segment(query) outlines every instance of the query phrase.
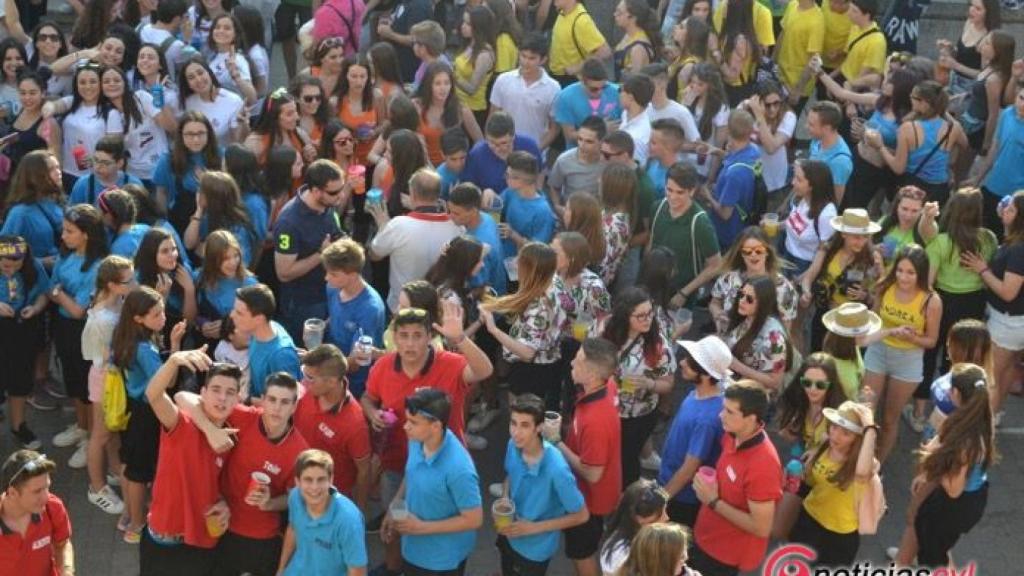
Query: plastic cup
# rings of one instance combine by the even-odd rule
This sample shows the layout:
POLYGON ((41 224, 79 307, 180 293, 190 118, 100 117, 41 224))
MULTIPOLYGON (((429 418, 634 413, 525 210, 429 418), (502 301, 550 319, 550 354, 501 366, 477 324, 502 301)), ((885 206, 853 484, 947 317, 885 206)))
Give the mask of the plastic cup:
POLYGON ((560 435, 561 431, 562 417, 560 413, 553 411, 546 411, 544 425, 551 437, 560 435))
POLYGON ((685 324, 691 321, 693 316, 692 311, 687 308, 679 308, 669 313, 673 321, 677 327, 685 324))
POLYGON ((501 197, 495 196, 490 205, 485 209, 492 217, 496 223, 502 223, 502 214, 504 207, 503 201, 501 197))
POLYGON ((766 235, 770 238, 777 236, 779 229, 779 219, 777 213, 767 213, 763 215, 762 224, 766 235))
POLYGON ((365 180, 366 168, 364 165, 350 165, 347 170, 347 177, 353 180, 353 187, 352 189, 354 194, 361 195, 366 192, 366 184, 365 180))
POLYGON ((306 319, 303 328, 303 341, 307 350, 311 350, 318 347, 322 344, 326 324, 324 320, 317 318, 306 319))
POLYGON ((505 498, 496 499, 492 506, 492 514, 494 521, 495 528, 499 530, 508 526, 514 521, 515 515, 515 506, 511 499, 505 498))
POLYGON ((393 521, 401 521, 407 519, 409 515, 409 511, 405 500, 400 500, 396 499, 391 502, 389 506, 389 512, 393 521))
POLYGON ((206 528, 209 535, 213 538, 219 538, 227 531, 227 527, 221 523, 220 519, 217 515, 211 514, 206 514, 206 528))
POLYGON ((706 484, 710 486, 717 484, 717 473, 715 468, 710 466, 701 466, 698 470, 697 474, 704 482, 706 484))
POLYGON ((636 392, 636 384, 632 376, 627 375, 623 375, 620 379, 620 385, 619 389, 621 393, 622 392, 632 394, 636 392))
POLYGON ((85 170, 87 167, 87 160, 86 162, 87 151, 84 145, 79 144, 72 147, 72 154, 77 167, 80 170, 85 170))
POLYGON ((271 481, 270 477, 266 473, 258 471, 253 471, 251 475, 250 481, 246 492, 249 497, 253 496, 256 492, 261 490, 265 487, 269 487, 271 481))
POLYGON ((574 339, 579 342, 583 342, 586 338, 588 334, 589 330, 589 324, 578 320, 573 323, 572 328, 573 335, 574 339))

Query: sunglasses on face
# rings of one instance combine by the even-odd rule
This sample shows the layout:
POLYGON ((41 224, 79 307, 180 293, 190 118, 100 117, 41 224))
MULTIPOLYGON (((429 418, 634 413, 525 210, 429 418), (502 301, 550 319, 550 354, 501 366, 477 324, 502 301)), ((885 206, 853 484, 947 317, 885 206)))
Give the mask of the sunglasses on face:
POLYGON ((830 386, 830 382, 826 380, 827 381, 812 380, 805 377, 801 377, 800 380, 801 385, 806 389, 816 388, 822 391, 827 390, 830 386))
POLYGON ((757 255, 758 256, 765 255, 767 252, 765 248, 761 247, 749 249, 742 249, 741 252, 743 256, 753 256, 757 255))
POLYGON ((303 95, 301 100, 305 103, 310 104, 316 102, 322 102, 322 96, 318 94, 314 95, 303 95))
POLYGON ((746 293, 742 293, 738 296, 740 301, 744 301, 749 304, 756 304, 756 298, 754 295, 746 293))
POLYGON ((59 34, 53 33, 54 34, 46 33, 40 33, 37 37, 37 41, 44 41, 59 42, 61 38, 59 34))

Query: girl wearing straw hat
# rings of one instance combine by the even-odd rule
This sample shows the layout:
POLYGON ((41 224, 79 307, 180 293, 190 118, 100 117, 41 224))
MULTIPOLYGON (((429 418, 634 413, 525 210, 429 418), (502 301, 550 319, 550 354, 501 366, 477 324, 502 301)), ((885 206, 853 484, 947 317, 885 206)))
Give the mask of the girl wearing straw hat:
POLYGON ((823 344, 823 350, 834 358, 839 379, 846 397, 852 399, 858 398, 864 371, 864 365, 860 351, 860 346, 865 346, 881 338, 880 330, 882 326, 881 318, 862 303, 845 303, 823 315, 822 322, 827 331, 823 344))
POLYGON ((830 240, 820 246, 807 272, 800 277, 801 293, 801 306, 806 307, 815 304, 816 312, 811 325, 811 351, 820 349, 825 332, 821 319, 825 312, 847 302, 869 303, 872 286, 884 272, 880 256, 876 254, 870 237, 881 229, 878 225, 871 221, 865 209, 846 209, 842 215, 832 219, 830 224, 837 233, 830 240))
POLYGON ((925 249, 911 243, 898 251, 892 268, 878 287, 876 309, 882 319, 884 339, 869 346, 864 357, 866 372, 863 385, 870 387, 883 409, 882 431, 878 443, 878 459, 884 463, 897 440, 899 419, 903 406, 907 404, 918 384, 924 379, 923 368, 924 351, 936 345, 942 310, 942 300, 928 288, 929 263, 925 249))

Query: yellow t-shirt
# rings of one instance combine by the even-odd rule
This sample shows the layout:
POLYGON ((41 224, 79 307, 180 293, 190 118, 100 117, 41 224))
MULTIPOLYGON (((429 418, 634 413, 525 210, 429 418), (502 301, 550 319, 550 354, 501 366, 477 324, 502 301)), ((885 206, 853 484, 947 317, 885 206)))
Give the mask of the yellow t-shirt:
POLYGON ((582 4, 578 3, 569 13, 559 13, 553 28, 549 61, 549 67, 552 75, 565 75, 566 66, 572 66, 582 63, 586 57, 606 43, 605 39, 591 17, 582 4))
MULTIPOLYGON (((812 488, 803 503, 804 508, 811 517, 828 530, 840 534, 848 534, 858 530, 857 499, 863 491, 864 484, 855 480, 844 490, 828 480, 842 467, 830 459, 828 449, 818 458, 805 476, 805 480, 812 488)), ((852 454, 847 457, 857 458, 857 454, 852 454)))
MULTIPOLYGON (((810 9, 800 9, 798 0, 791 0, 786 7, 781 23, 784 32, 777 53, 783 81, 791 87, 795 85, 811 56, 822 52, 824 41, 825 20, 821 8, 814 3, 810 9)), ((814 81, 807 81, 802 95, 809 96, 814 88, 814 81)))
MULTIPOLYGON (((879 308, 879 315, 882 320, 884 329, 906 326, 912 327, 917 334, 923 334, 926 326, 925 304, 928 294, 920 289, 913 299, 908 303, 899 302, 896 297, 896 285, 889 287, 883 295, 879 308)), ((893 336, 887 336, 882 342, 893 348, 905 350, 912 350, 918 348, 915 344, 893 336)))
POLYGON ((495 73, 499 74, 517 68, 518 64, 518 49, 511 35, 507 33, 501 33, 496 40, 496 54, 495 73))
POLYGON ((877 23, 873 22, 867 29, 852 26, 846 47, 847 55, 840 68, 841 73, 848 80, 856 79, 866 70, 870 69, 882 74, 884 70, 887 46, 885 36, 878 28, 877 23), (868 32, 871 30, 879 30, 876 32, 868 32))
POLYGON ((829 2, 825 0, 822 9, 825 24, 824 45, 822 55, 824 68, 834 69, 840 66, 843 61, 842 55, 846 50, 849 39, 852 23, 849 19, 846 12, 841 13, 833 11, 829 2), (835 58, 827 57, 831 52, 840 55, 835 58))
POLYGON ((822 414, 816 423, 809 418, 805 418, 802 434, 802 439, 805 452, 815 452, 823 443, 827 441, 828 425, 828 421, 822 414))
MULTIPOLYGON (((757 42, 762 48, 773 46, 775 42, 773 23, 771 11, 760 3, 754 2, 753 7, 753 17, 754 29, 757 42)), ((727 2, 720 2, 713 16, 713 25, 719 36, 720 48, 724 51, 726 39, 722 29, 726 12, 727 2)), ((755 63, 752 58, 748 58, 740 79, 732 82, 726 81, 729 85, 741 85, 752 80, 755 63)), ((727 58, 729 56, 723 53, 723 57, 727 58)))
MULTIPOLYGON (((493 66, 490 71, 486 73, 483 79, 475 91, 471 94, 467 93, 456 86, 456 94, 459 100, 468 108, 472 111, 477 111, 486 110, 487 106, 486 95, 487 89, 490 79, 494 73, 493 66)), ((468 82, 472 79, 474 68, 474 64, 469 51, 464 51, 455 57, 454 66, 454 75, 456 79, 463 83, 468 82)))

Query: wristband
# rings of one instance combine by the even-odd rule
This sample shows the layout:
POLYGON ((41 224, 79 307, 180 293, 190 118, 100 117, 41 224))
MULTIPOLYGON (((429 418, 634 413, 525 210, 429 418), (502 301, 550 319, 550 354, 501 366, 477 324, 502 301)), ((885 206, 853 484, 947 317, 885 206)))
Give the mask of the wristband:
POLYGON ((708 507, 713 511, 715 511, 717 505, 721 498, 717 496, 710 501, 709 500, 708 507))
POLYGON ((990 272, 990 268, 989 267, 985 267, 984 269, 979 272, 979 276, 981 276, 985 274, 986 272, 990 272))

